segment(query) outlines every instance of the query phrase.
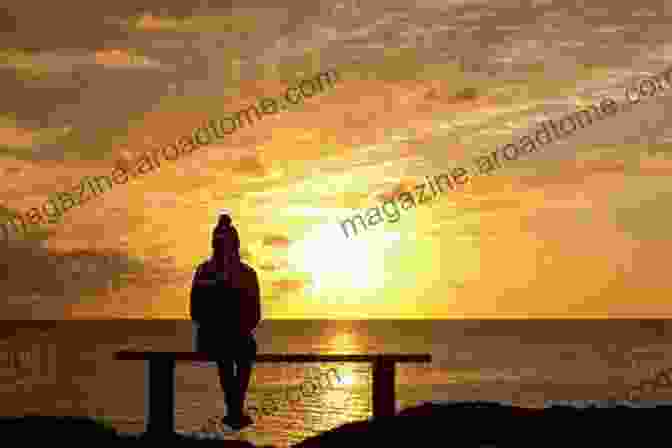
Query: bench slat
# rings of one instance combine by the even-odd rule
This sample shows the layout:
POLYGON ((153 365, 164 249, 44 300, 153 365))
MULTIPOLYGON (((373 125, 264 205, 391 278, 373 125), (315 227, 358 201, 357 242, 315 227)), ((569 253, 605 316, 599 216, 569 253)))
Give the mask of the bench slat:
MULTIPOLYGON (((378 360, 405 363, 427 363, 431 362, 431 354, 259 354, 255 357, 257 362, 285 363, 342 362, 374 362, 378 360)), ((166 352, 144 351, 134 351, 126 350, 115 353, 115 359, 120 360, 164 360, 187 361, 216 361, 217 357, 211 357, 204 353, 194 352, 166 352)))

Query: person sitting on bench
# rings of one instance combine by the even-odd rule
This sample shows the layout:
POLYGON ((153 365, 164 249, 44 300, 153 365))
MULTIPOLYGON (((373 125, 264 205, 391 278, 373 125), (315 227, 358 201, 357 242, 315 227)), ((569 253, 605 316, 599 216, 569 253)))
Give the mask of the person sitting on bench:
POLYGON ((252 419, 244 413, 244 405, 253 365, 258 350, 254 332, 261 319, 259 282, 255 270, 240 260, 240 243, 237 230, 231 224, 231 218, 227 215, 221 215, 213 234, 212 246, 213 254, 211 258, 199 265, 194 276, 190 297, 190 310, 191 318, 198 326, 196 337, 197 351, 206 353, 218 358, 217 362, 220 384, 225 395, 227 414, 222 420, 224 424, 238 430, 253 423, 252 419))

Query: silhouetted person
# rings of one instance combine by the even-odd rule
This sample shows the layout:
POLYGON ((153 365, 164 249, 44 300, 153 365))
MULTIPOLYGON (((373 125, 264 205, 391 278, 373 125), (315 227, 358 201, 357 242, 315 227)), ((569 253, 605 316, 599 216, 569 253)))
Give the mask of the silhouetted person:
POLYGON ((240 429, 254 422, 244 411, 244 405, 254 360, 257 352, 257 346, 253 333, 261 319, 259 283, 255 270, 242 262, 239 255, 240 245, 237 231, 231 224, 229 215, 222 215, 214 231, 212 244, 213 254, 211 258, 198 266, 193 281, 190 300, 191 319, 199 324, 197 334, 197 351, 216 355, 220 382, 225 398, 228 413, 221 421, 234 429, 240 429))

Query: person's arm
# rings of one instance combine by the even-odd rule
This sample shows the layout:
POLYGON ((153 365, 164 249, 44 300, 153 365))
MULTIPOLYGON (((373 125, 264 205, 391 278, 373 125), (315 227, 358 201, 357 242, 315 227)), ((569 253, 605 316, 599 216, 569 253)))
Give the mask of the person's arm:
POLYGON ((255 271, 251 269, 249 273, 249 278, 245 285, 241 321, 242 321, 241 330, 246 334, 251 334, 258 325, 261 319, 260 290, 258 279, 258 277, 255 271))
POLYGON ((254 321, 253 319, 254 325, 251 331, 255 329, 259 324, 261 320, 261 313, 260 294, 260 290, 258 278, 257 274, 253 270, 254 284, 254 292, 252 297, 254 301, 255 306, 254 321))
POLYGON ((190 315, 191 319, 198 322, 202 320, 201 305, 201 295, 198 293, 200 276, 201 270, 201 266, 199 265, 195 273, 193 278, 192 283, 190 294, 190 315))

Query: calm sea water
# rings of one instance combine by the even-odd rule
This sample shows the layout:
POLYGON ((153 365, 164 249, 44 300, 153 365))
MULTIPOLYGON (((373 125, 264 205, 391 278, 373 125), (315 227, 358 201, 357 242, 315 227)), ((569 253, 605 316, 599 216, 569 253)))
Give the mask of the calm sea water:
MULTIPOLYGON (((557 320, 331 321, 264 321, 258 332, 260 353, 431 353, 434 362, 427 365, 405 365, 398 368, 396 382, 399 408, 430 400, 499 400, 527 406, 541 406, 548 400, 599 400, 623 396, 629 385, 651 377, 654 371, 672 365, 669 339, 672 323, 659 320, 557 320)), ((139 361, 113 361, 114 352, 121 349, 192 350, 192 329, 190 321, 158 320, 109 320, 105 321, 58 321, 6 322, 2 329, 3 347, 0 411, 3 415, 43 414, 48 415, 82 415, 107 418, 118 430, 133 432, 144 429, 144 364, 139 361)), ((271 416, 259 415, 255 426, 227 437, 246 439, 256 443, 289 444, 342 423, 367 418, 371 415, 370 373, 366 365, 336 364, 318 365, 257 365, 247 405, 267 408, 276 407, 271 416), (288 384, 298 385, 330 367, 336 369, 343 382, 332 389, 325 385, 318 394, 289 405, 284 391, 288 384)), ((226 411, 215 368, 178 364, 176 387, 176 427, 181 431, 218 430, 209 420, 221 417, 226 411)), ((666 400, 666 391, 656 391, 643 399, 666 400)))

